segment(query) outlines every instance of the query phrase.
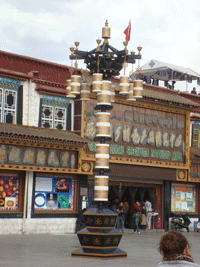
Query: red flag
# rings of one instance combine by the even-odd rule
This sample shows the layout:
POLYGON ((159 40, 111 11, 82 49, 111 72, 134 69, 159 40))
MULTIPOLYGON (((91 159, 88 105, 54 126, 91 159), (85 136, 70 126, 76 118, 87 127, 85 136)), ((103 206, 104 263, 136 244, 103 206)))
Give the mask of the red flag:
POLYGON ((131 21, 130 19, 128 27, 124 30, 124 34, 126 35, 125 39, 127 42, 130 41, 131 27, 131 21))

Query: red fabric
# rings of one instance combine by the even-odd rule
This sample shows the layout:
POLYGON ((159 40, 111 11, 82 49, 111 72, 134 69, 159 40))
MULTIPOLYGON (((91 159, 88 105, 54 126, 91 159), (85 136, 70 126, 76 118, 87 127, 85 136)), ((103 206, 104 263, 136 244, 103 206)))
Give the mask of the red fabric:
POLYGON ((124 34, 126 35, 125 39, 127 42, 130 41, 131 27, 131 21, 129 21, 129 23, 128 27, 124 30, 124 34))

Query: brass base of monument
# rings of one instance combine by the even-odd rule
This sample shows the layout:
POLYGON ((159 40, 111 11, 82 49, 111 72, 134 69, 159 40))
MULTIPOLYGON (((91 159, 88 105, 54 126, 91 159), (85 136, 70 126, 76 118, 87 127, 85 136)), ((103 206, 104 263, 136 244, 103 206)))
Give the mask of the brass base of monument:
POLYGON ((114 212, 110 210, 105 208, 101 209, 97 208, 93 208, 88 210, 88 211, 84 213, 84 218, 86 222, 86 227, 77 233, 81 247, 81 248, 73 252, 72 252, 71 256, 76 257, 81 257, 96 258, 107 259, 116 258, 127 257, 127 253, 123 251, 118 248, 119 243, 123 234, 116 229, 114 227, 117 216, 114 212))
POLYGON ((98 250, 95 251, 94 249, 93 251, 84 249, 80 248, 82 249, 79 249, 74 252, 72 252, 71 256, 74 257, 80 257, 91 258, 108 259, 121 258, 125 258, 127 257, 127 253, 119 249, 118 248, 114 250, 111 250, 101 251, 100 254, 98 250))

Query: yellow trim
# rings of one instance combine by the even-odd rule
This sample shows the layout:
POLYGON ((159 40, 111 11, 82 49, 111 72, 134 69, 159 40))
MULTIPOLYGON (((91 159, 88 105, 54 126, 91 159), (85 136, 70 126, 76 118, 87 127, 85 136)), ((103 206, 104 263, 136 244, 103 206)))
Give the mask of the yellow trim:
POLYGON ((98 214, 90 213, 85 213, 85 215, 89 215, 98 216, 116 216, 116 217, 119 215, 115 214, 104 214, 96 213, 98 214))
POLYGON ((114 227, 115 226, 111 227, 90 227, 86 226, 87 229, 97 229, 95 228, 102 229, 113 229, 114 227))
POLYGON ((117 249, 118 247, 119 246, 107 247, 103 247, 89 246, 81 246, 82 248, 95 249, 117 249))
POLYGON ((113 235, 117 236, 121 236, 124 234, 122 233, 93 233, 81 232, 77 232, 77 235, 81 235, 79 234, 84 235, 93 235, 104 236, 108 236, 112 235, 113 237, 113 235))
MULTIPOLYGON (((77 255, 77 257, 84 256, 88 256, 89 258, 95 258, 97 257, 92 257, 92 255, 95 256, 95 255, 101 258, 107 258, 105 257, 113 258, 117 256, 125 257, 127 257, 127 253, 115 254, 106 254, 100 255, 102 254, 88 253, 72 252, 72 254, 70 255, 75 256, 77 255), (91 254, 91 257, 90 256, 91 254)), ((120 257, 116 257, 118 258, 120 257)))

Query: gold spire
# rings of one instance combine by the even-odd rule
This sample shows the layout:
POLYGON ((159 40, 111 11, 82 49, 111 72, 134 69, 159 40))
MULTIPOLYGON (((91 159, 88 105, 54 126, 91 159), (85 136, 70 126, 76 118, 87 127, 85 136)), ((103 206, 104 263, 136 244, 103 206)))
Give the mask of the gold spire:
POLYGON ((110 28, 108 26, 108 20, 106 20, 105 25, 106 26, 102 28, 102 38, 104 39, 104 43, 108 43, 108 39, 110 38, 110 28))

